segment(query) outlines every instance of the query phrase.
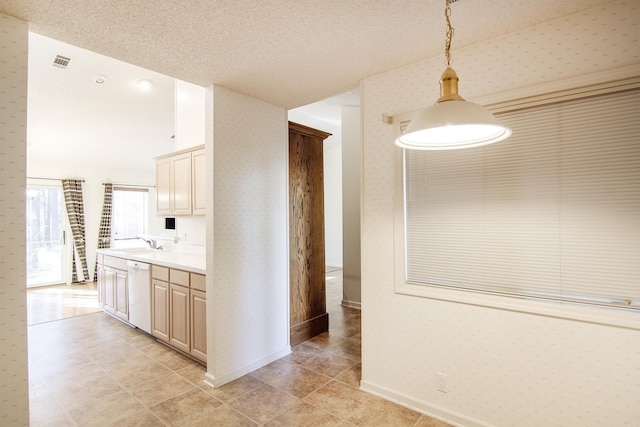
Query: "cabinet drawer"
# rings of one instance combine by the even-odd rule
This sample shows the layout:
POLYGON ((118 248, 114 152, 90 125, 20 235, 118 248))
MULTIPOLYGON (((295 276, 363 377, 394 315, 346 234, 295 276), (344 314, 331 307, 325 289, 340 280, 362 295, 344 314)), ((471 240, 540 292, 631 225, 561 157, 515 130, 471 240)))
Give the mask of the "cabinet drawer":
POLYGON ((170 269, 169 276, 169 282, 172 283, 187 287, 189 287, 189 273, 185 271, 173 269, 170 269))
POLYGON ((191 281, 191 288, 194 289, 204 292, 206 292, 206 279, 204 275, 193 273, 190 274, 191 277, 190 279, 191 281))
POLYGON ((152 265, 152 278, 164 281, 169 281, 169 268, 156 265, 152 265))
POLYGON ((127 261, 126 259, 109 256, 104 256, 103 262, 104 266, 112 267, 113 268, 126 271, 127 269, 127 261))

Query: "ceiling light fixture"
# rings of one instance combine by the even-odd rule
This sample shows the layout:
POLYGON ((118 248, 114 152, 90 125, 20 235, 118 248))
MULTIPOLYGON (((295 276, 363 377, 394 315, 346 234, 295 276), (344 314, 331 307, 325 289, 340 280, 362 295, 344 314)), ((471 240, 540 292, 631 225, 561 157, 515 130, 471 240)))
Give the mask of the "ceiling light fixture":
POLYGON ((440 97, 435 104, 415 115, 406 129, 404 134, 395 140, 395 144, 403 148, 419 150, 445 150, 475 147, 494 143, 508 138, 511 134, 510 129, 498 123, 493 114, 480 105, 466 101, 458 94, 458 77, 456 73, 451 67, 451 57, 450 50, 452 38, 454 31, 450 21, 451 11, 450 4, 457 0, 446 0, 445 15, 447 26, 445 45, 445 64, 446 68, 440 79, 440 97))
POLYGON ((94 77, 94 81, 98 84, 102 84, 106 82, 108 78, 102 75, 98 75, 94 77))
POLYGON ((142 89, 144 90, 148 90, 152 88, 153 84, 152 81, 144 79, 142 79, 137 81, 137 86, 142 89))

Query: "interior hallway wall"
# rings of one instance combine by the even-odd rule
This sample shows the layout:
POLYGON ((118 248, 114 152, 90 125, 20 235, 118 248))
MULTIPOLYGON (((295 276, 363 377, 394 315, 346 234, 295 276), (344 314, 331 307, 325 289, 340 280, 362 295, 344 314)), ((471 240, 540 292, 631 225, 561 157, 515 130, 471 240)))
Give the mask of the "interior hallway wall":
POLYGON ((289 304, 288 213, 288 129, 286 111, 281 108, 218 86, 214 86, 207 89, 207 126, 206 133, 208 198, 207 215, 207 295, 208 381, 216 385, 224 384, 289 353, 289 304))
POLYGON ((0 195, 0 296, 0 425, 13 426, 29 426, 29 409, 27 347, 25 250, 25 213, 27 94, 28 46, 28 23, 0 14, 0 90, 0 195))

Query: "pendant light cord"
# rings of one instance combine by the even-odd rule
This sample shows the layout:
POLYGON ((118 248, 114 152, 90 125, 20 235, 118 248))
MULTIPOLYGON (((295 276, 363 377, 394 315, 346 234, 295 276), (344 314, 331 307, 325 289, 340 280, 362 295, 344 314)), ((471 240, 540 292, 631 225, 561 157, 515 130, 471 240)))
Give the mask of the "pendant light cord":
POLYGON ((454 29, 451 24, 450 18, 451 14, 451 9, 450 5, 452 0, 446 0, 445 15, 447 27, 446 33, 445 44, 445 67, 451 67, 452 60, 450 51, 451 47, 452 38, 454 33, 454 29))

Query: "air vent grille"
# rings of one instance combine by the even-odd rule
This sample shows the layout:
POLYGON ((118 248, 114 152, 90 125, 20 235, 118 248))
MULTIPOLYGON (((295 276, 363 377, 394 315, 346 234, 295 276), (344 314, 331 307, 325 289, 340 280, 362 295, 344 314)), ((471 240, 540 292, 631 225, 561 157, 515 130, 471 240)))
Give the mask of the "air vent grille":
POLYGON ((61 55, 57 55, 55 59, 54 60, 52 65, 61 68, 66 69, 70 61, 70 58, 61 55))

